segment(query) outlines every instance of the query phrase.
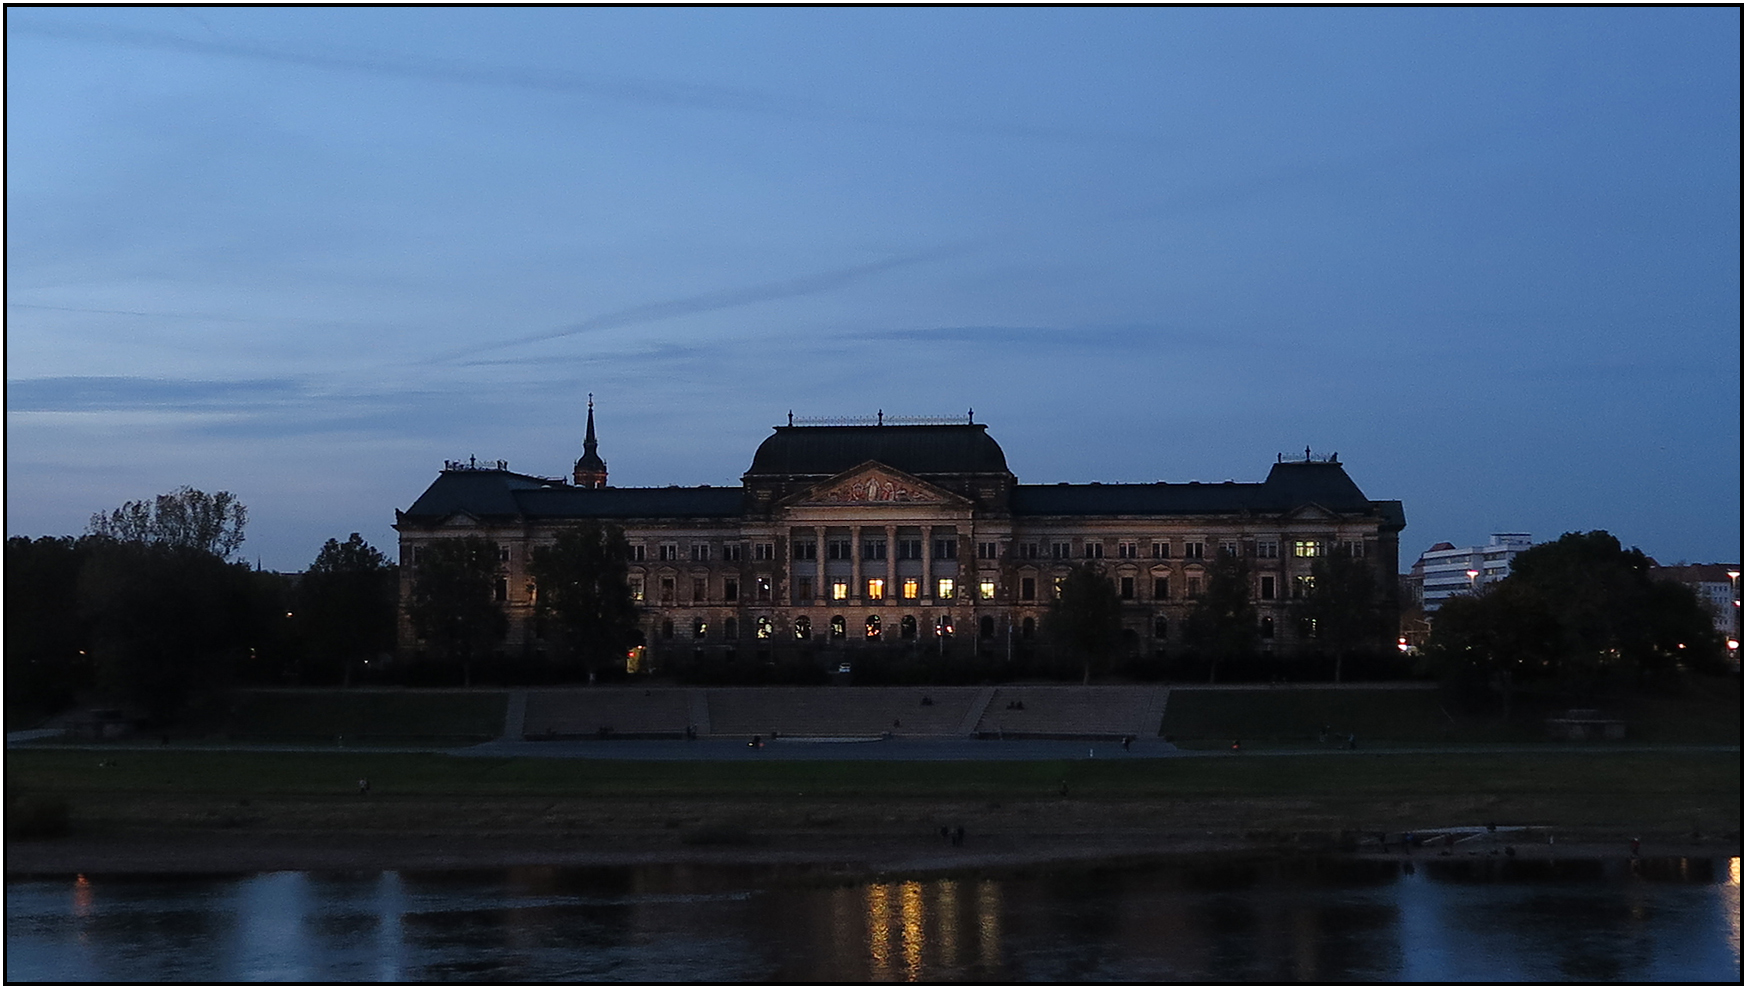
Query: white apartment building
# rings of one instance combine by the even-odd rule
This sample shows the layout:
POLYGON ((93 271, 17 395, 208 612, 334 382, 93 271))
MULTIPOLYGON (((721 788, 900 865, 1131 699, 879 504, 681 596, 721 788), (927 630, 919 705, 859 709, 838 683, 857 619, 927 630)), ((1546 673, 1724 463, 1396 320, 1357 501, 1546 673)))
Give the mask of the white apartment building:
POLYGON ((1425 614, 1435 612, 1447 598, 1456 595, 1477 592, 1485 585, 1498 582, 1508 576, 1514 557, 1532 546, 1530 533, 1493 533, 1485 546, 1456 547, 1446 542, 1439 543, 1426 551, 1412 567, 1411 574, 1417 597, 1425 614))

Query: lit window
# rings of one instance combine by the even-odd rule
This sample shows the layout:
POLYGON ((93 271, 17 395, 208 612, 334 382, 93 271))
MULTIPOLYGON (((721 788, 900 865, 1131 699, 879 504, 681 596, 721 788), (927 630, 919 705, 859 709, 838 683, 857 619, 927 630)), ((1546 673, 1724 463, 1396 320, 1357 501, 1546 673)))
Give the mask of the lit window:
POLYGON ((947 637, 953 634, 954 626, 950 615, 943 615, 936 620, 935 629, 936 635, 940 637, 947 637))
POLYGON ((763 616, 756 618, 756 625, 755 636, 759 639, 770 639, 773 633, 773 622, 770 617, 763 616))
POLYGON ((832 582, 831 589, 831 600, 846 600, 848 597, 848 585, 847 581, 837 580, 832 582))
POLYGON ((952 578, 937 578, 936 599, 950 599, 955 595, 956 581, 952 578))
POLYGON ((831 618, 830 623, 830 638, 837 640, 841 640, 845 638, 847 625, 845 617, 841 615, 836 615, 831 618))
POLYGON ((1124 576, 1120 578, 1119 587, 1119 595, 1121 599, 1128 600, 1134 599, 1135 595, 1135 578, 1131 576, 1124 576))
POLYGON ((865 637, 869 640, 878 640, 881 636, 881 618, 877 615, 871 615, 867 617, 865 624, 865 637))
POLYGON ((1293 598, 1302 598, 1308 596, 1314 589, 1315 580, 1313 576, 1307 575, 1299 575, 1294 578, 1293 598))
POLYGON ((706 637, 707 633, 707 623, 705 619, 701 618, 696 618, 693 623, 693 635, 694 639, 702 639, 706 637))
POLYGON ((757 576, 755 580, 756 600, 763 602, 767 602, 771 600, 772 594, 772 578, 768 576, 757 576))
POLYGON ((948 538, 938 538, 934 540, 934 559, 941 560, 957 559, 958 540, 954 537, 948 538))
POLYGON ((879 600, 884 598, 885 586, 885 580, 881 578, 869 578, 866 583, 867 597, 870 599, 879 600))
POLYGON ((1022 577, 1020 583, 1020 598, 1024 601, 1034 601, 1036 598, 1036 580, 1032 577, 1022 577))
POLYGON ((996 581, 992 580, 983 580, 979 582, 979 595, 982 600, 994 600, 996 593, 996 581))
POLYGON ((628 583, 633 602, 642 603, 645 599, 644 578, 640 576, 633 576, 629 578, 628 583))
POLYGON ((738 600, 738 579, 734 577, 726 577, 723 582, 723 600, 726 602, 734 602, 738 600))
POLYGON ((978 556, 980 559, 991 560, 998 558, 998 544, 994 542, 978 542, 978 556))
POLYGON ((1319 557, 1324 555, 1323 543, 1318 540, 1296 540, 1293 544, 1293 553, 1295 557, 1306 558, 1319 557))
POLYGON ((904 578, 902 585, 902 598, 910 600, 916 600, 919 596, 919 579, 915 578, 904 578))
POLYGON ((794 635, 797 640, 808 640, 811 636, 811 625, 809 616, 802 615, 796 618, 794 622, 794 635))

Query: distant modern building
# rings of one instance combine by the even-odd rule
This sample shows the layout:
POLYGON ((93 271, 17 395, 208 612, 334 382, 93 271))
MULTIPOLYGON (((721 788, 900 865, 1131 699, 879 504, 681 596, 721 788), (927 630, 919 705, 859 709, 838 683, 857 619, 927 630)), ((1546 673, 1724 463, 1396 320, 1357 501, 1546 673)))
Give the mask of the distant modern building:
POLYGON ((1503 580, 1510 573, 1511 563, 1517 555, 1533 545, 1529 533, 1494 533, 1485 546, 1456 547, 1449 542, 1440 542, 1429 549, 1411 566, 1407 581, 1410 593, 1426 614, 1434 613, 1449 597, 1460 594, 1478 593, 1483 586, 1503 580))
MULTIPOLYGON (((1405 525, 1401 502, 1369 500, 1334 456, 1279 457, 1261 483, 1020 484, 984 423, 886 418, 779 426, 759 446, 739 486, 612 488, 597 446, 591 405, 582 456, 566 478, 512 473, 505 462, 451 462, 406 512, 395 512, 405 593, 431 540, 477 533, 497 542, 501 564, 496 596, 511 620, 506 649, 537 652, 543 648, 534 614, 535 586, 527 568, 532 553, 566 524, 607 521, 623 529, 631 545, 630 582, 653 661, 681 653, 704 663, 797 650, 829 660, 831 651, 875 646, 909 648, 954 637, 983 651, 1008 652, 1036 636, 1061 578, 1078 563, 1099 565, 1118 591, 1130 648, 1153 654, 1178 641, 1218 553, 1231 552, 1249 560, 1261 638, 1267 648, 1294 649, 1300 642, 1290 603, 1308 587, 1316 558, 1339 553, 1363 557, 1375 568, 1378 599, 1393 616, 1398 578, 1398 534, 1405 525)), ((402 620, 403 653, 417 653, 410 625, 402 620)))
POLYGON ((1686 585, 1712 610, 1714 627, 1731 641, 1730 650, 1738 650, 1741 637, 1741 603, 1739 591, 1742 569, 1740 564, 1713 563, 1654 567, 1650 573, 1653 577, 1686 585))

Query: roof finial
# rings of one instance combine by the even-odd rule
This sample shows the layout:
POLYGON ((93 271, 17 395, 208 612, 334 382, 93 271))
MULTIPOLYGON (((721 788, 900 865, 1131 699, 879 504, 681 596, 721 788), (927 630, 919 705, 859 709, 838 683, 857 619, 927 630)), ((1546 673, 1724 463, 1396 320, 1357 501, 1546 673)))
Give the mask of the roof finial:
POLYGON ((794 415, 792 409, 788 411, 788 424, 791 428, 794 423, 794 415))
POLYGON ((876 425, 883 426, 883 409, 877 410, 876 421, 876 425))
POLYGON ((974 407, 970 407, 967 412, 967 424, 974 424, 974 407))
POLYGON ((1305 460, 1307 463, 1311 461, 1312 457, 1312 452, 1310 446, 1305 447, 1305 460))

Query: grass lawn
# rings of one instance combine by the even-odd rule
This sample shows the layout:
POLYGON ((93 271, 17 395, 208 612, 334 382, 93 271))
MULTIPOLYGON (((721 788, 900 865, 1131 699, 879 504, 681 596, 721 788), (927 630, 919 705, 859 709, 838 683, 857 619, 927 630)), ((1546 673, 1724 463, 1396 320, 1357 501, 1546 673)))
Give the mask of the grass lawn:
POLYGON ((225 709, 205 726, 217 734, 238 740, 289 741, 331 740, 341 736, 360 743, 446 740, 475 741, 498 737, 502 732, 508 696, 504 691, 356 690, 237 691, 230 695, 225 709))

